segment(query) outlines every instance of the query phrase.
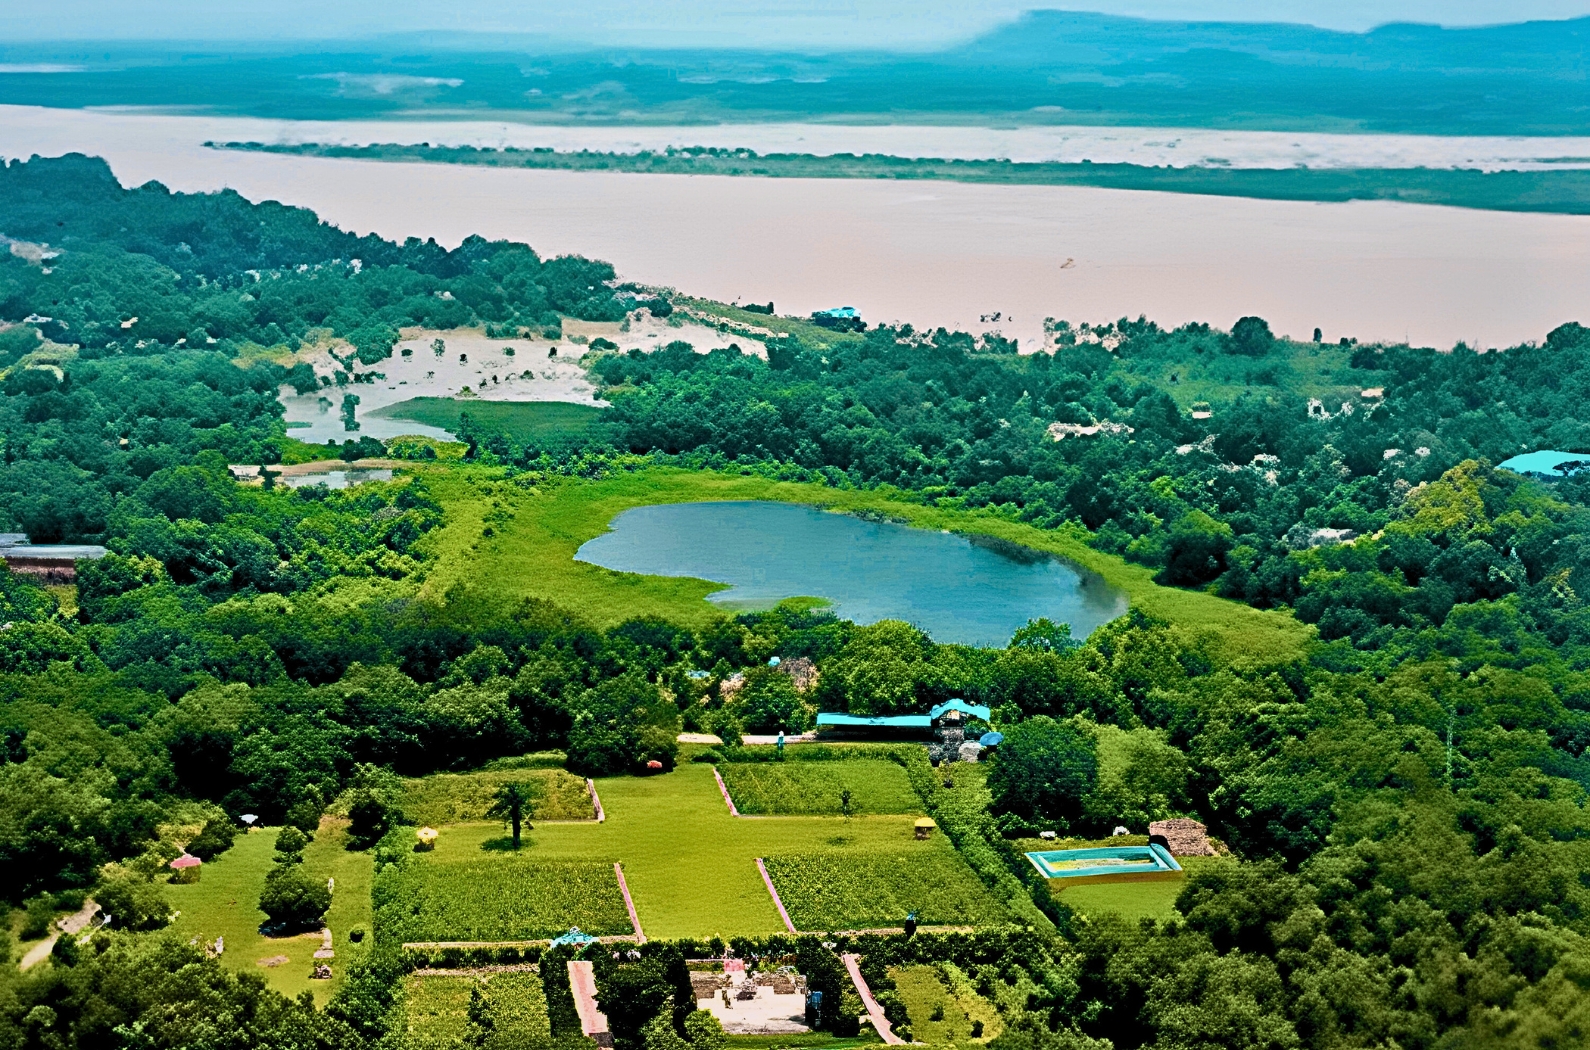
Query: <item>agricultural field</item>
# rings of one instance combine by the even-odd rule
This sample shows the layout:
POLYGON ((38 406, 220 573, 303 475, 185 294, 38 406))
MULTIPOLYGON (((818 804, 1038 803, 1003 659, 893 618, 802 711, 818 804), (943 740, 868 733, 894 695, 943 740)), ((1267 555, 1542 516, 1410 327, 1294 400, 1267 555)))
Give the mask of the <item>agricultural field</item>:
POLYGON ((921 814, 921 801, 912 789, 903 767, 886 759, 861 758, 818 762, 722 763, 717 766, 740 812, 749 815, 842 815, 842 791, 850 791, 849 815, 880 814, 921 814))
POLYGON ((923 506, 890 489, 848 490, 717 472, 654 467, 601 480, 551 479, 534 487, 511 482, 496 468, 424 468, 431 494, 443 505, 448 524, 420 541, 437 556, 420 594, 443 601, 456 584, 489 599, 541 598, 580 612, 598 626, 611 626, 633 617, 655 615, 698 629, 722 619, 723 612, 705 600, 722 585, 703 580, 621 573, 573 560, 579 545, 604 532, 615 515, 634 506, 712 500, 778 500, 847 511, 871 510, 918 527, 984 535, 1065 557, 1127 592, 1131 604, 1205 640, 1222 659, 1239 664, 1300 656, 1313 629, 1285 614, 1258 610, 1199 591, 1163 587, 1153 582, 1154 570, 1095 550, 1066 530, 1044 530, 988 512, 923 506), (490 574, 479 572, 485 562, 494 566, 490 574))
POLYGON ((439 826, 488 820, 487 813, 498 790, 508 783, 519 784, 529 796, 532 805, 527 818, 532 821, 594 820, 594 811, 585 780, 560 769, 534 770, 515 769, 464 774, 441 774, 404 781, 401 808, 406 818, 419 825, 439 826))
POLYGON ((907 1007, 911 1041, 936 1045, 959 1044, 971 1041, 986 1041, 998 1035, 1003 1027, 996 1005, 978 994, 969 976, 952 962, 935 965, 917 965, 890 969, 890 976, 896 984, 895 992, 907 1007))
POLYGON ((232 848, 204 866, 199 883, 166 885, 162 888, 178 917, 170 929, 182 939, 196 938, 205 943, 224 937, 222 961, 236 970, 261 974, 274 989, 292 997, 310 990, 321 1005, 337 990, 349 967, 369 945, 369 938, 356 945, 348 936, 355 926, 371 929, 372 858, 369 853, 347 851, 345 823, 327 817, 304 853, 304 869, 315 876, 336 879, 326 923, 333 933, 335 957, 331 962, 332 980, 311 980, 312 953, 322 945, 319 932, 287 937, 265 937, 257 928, 267 918, 257 905, 272 861, 277 829, 267 828, 238 836, 232 848))
POLYGON ((477 1046, 489 1050, 527 1050, 550 1045, 550 1029, 540 976, 534 971, 519 970, 480 974, 413 973, 403 979, 400 1015, 395 1027, 395 1050, 452 1050, 464 1046, 477 1046), (480 988, 492 1031, 476 1043, 482 1030, 470 1023, 469 1013, 472 991, 480 988))
POLYGON ((462 856, 442 854, 440 844, 437 854, 416 856, 400 872, 384 875, 377 890, 383 937, 403 942, 527 940, 551 938, 576 927, 597 936, 629 934, 632 929, 611 861, 546 861, 532 855, 507 851, 484 851, 462 856))
POLYGON ((467 413, 478 430, 487 434, 506 433, 515 443, 528 444, 565 436, 576 437, 584 435, 606 409, 588 405, 560 402, 517 402, 437 397, 418 397, 370 411, 369 416, 411 421, 457 433, 460 429, 460 416, 467 413))
POLYGON ((945 844, 922 843, 920 849, 908 851, 783 854, 768 857, 765 865, 796 928, 805 931, 898 927, 912 911, 923 925, 976 926, 1010 921, 1009 911, 995 899, 958 854, 945 844))

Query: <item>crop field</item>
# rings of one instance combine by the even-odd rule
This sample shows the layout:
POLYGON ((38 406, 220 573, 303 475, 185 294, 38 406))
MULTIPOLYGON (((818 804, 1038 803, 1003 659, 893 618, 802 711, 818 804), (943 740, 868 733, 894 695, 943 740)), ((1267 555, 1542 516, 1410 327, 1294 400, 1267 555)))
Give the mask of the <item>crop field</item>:
POLYGON ((850 814, 920 814, 921 804, 901 766, 887 759, 848 759, 839 761, 760 763, 721 763, 718 768, 740 813, 756 815, 818 815, 837 816, 842 814, 841 792, 850 791, 850 814))
POLYGON ((397 901, 382 912, 396 917, 382 935, 403 941, 476 941, 545 939, 577 927, 593 935, 624 935, 632 930, 611 862, 544 861, 521 853, 486 852, 464 860, 436 860, 428 856, 416 857, 398 877, 381 886, 381 904, 397 901))
POLYGON ((912 1042, 936 1045, 952 1045, 971 1041, 974 1021, 982 1024, 979 1040, 985 1041, 999 1034, 1003 1028, 997 1007, 977 993, 970 978, 951 962, 935 965, 918 965, 895 968, 890 971, 897 993, 907 1008, 912 1042))
POLYGON ((797 930, 812 931, 897 927, 913 911, 921 924, 967 926, 999 923, 1011 919, 1004 905, 993 898, 962 858, 951 849, 853 853, 783 854, 766 858, 766 867, 797 930))
POLYGON ((594 820, 593 808, 584 779, 562 770, 505 770, 464 774, 441 774, 405 781, 401 807, 405 817, 418 824, 436 826, 488 820, 487 813, 499 788, 510 783, 520 784, 532 802, 530 820, 594 820))
POLYGON ((1255 609, 1202 592, 1163 587, 1153 583, 1154 570, 1090 548, 1078 534, 1064 530, 1043 530, 990 512, 924 506, 890 489, 846 490, 718 472, 656 467, 595 481, 557 478, 532 488, 506 480, 496 468, 449 466, 423 469, 432 494, 443 504, 448 524, 420 541, 437 555, 421 594, 441 601, 455 584, 481 598, 512 602, 529 596, 549 600, 607 627, 637 616, 658 615, 698 629, 722 618, 723 612, 705 600, 722 585, 703 580, 621 573, 573 560, 579 545, 604 532, 615 515, 634 506, 710 500, 773 500, 809 504, 842 511, 873 510, 918 527, 984 535, 1065 557, 1127 592, 1130 603, 1206 640, 1221 658, 1239 664, 1301 652, 1313 629, 1287 615, 1255 609), (490 563, 494 571, 482 575, 480 565, 490 563))
POLYGON ((489 1050, 513 1050, 550 1045, 550 1030, 540 976, 532 971, 510 971, 479 975, 419 973, 409 974, 402 982, 401 1016, 396 1027, 396 1050, 454 1050, 459 1047, 477 1045, 489 1050), (482 1043, 471 1043, 472 1034, 468 1013, 472 990, 480 988, 493 1029, 482 1043))
POLYGON ((447 430, 456 435, 460 428, 460 415, 467 413, 477 428, 489 434, 504 433, 516 442, 523 444, 566 435, 575 436, 584 435, 605 409, 589 405, 559 402, 514 402, 438 397, 417 397, 371 411, 370 416, 411 421, 447 430))

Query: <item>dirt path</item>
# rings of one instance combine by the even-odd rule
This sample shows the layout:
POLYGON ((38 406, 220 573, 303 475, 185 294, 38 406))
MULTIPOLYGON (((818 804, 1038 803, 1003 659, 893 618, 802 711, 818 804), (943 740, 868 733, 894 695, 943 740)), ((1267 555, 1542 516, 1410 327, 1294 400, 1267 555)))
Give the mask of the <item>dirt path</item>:
POLYGON ((61 935, 74 936, 86 928, 93 918, 101 909, 100 905, 90 900, 85 902, 81 909, 72 915, 56 921, 55 925, 60 932, 54 933, 28 951, 19 962, 19 969, 26 971, 50 955, 54 946, 61 935))
POLYGON ((873 1025, 885 1044, 892 1045, 904 1045, 905 1041, 895 1034, 881 1007, 872 995, 868 986, 859 969, 859 956, 846 953, 842 958, 858 993, 867 1010, 873 1025))

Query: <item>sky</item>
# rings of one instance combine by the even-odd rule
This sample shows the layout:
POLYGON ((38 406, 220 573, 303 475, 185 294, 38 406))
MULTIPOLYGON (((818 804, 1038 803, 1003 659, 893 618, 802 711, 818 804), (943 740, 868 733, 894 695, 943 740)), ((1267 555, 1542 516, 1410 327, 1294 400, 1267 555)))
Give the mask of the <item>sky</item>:
POLYGON ((1455 26, 1577 17, 1590 13, 1590 0, 1083 0, 1074 4, 1060 0, 652 0, 276 0, 6 0, 0 3, 0 38, 13 43, 26 40, 314 40, 435 31, 524 34, 562 43, 626 46, 922 49, 947 45, 979 34, 1036 7, 1056 7, 1149 18, 1298 22, 1356 32, 1390 21, 1415 21, 1455 26))

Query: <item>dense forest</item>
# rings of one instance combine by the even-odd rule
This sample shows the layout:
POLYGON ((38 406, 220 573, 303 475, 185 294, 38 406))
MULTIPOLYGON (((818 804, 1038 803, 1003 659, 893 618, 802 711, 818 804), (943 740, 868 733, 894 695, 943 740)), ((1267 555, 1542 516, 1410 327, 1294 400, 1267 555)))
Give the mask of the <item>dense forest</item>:
MULTIPOLYGON (((80 568, 74 593, 0 575, 0 894, 30 915, 111 899, 122 921, 42 968, 0 976, 0 1046, 382 1046, 401 961, 384 942, 321 1011, 164 935, 158 872, 174 853, 165 827, 202 827, 188 847, 218 855, 242 813, 308 829, 333 811, 378 858, 403 819, 392 781, 556 748, 584 776, 673 766, 681 729, 718 732, 727 758, 745 731, 806 727, 817 709, 886 714, 957 696, 988 704, 1010 739, 989 771, 990 807, 934 814, 990 888, 1017 886, 1036 945, 964 948, 1007 1016, 995 1050, 1125 1047, 1430 1048, 1576 1045, 1590 1023, 1589 707, 1585 479, 1531 480, 1493 466, 1526 447, 1585 448, 1590 333, 1573 323, 1500 354, 1276 341, 1259 319, 1166 331, 1147 321, 1054 327, 1047 352, 1019 356, 1002 340, 883 327, 845 336, 804 326, 757 357, 734 351, 605 352, 588 360, 613 408, 594 432, 528 446, 466 424, 462 434, 481 499, 509 486, 579 485, 582 477, 669 463, 866 488, 1064 530, 1157 571, 1160 582, 1291 612, 1319 630, 1306 655, 1258 653, 1233 666, 1196 633, 1136 611, 1082 639, 1038 621, 997 650, 939 644, 899 621, 860 626, 789 606, 692 629, 650 617, 598 628, 575 609, 421 590, 446 516, 422 471, 340 492, 236 485, 227 462, 273 462, 295 451, 274 394, 284 384, 321 382, 263 351, 339 339, 376 364, 404 325, 536 325, 668 308, 653 292, 616 285, 611 266, 473 238, 457 249, 351 237, 294 208, 119 185, 102 162, 72 157, 0 168, 0 233, 50 252, 1 256, 1 530, 106 544, 112 553, 80 568), (1174 814, 1200 817, 1235 855, 1188 878, 1175 922, 1082 921, 1046 891, 1009 842, 1044 830, 1090 834, 1174 814), (822 675, 809 695, 766 666, 771 655, 812 658, 822 675), (1312 389, 1353 392, 1311 407, 1312 389)), ((663 1050, 692 1034, 659 954, 636 1016, 629 1046, 663 1050)), ((799 948, 814 974, 838 963, 811 940, 799 948)))

